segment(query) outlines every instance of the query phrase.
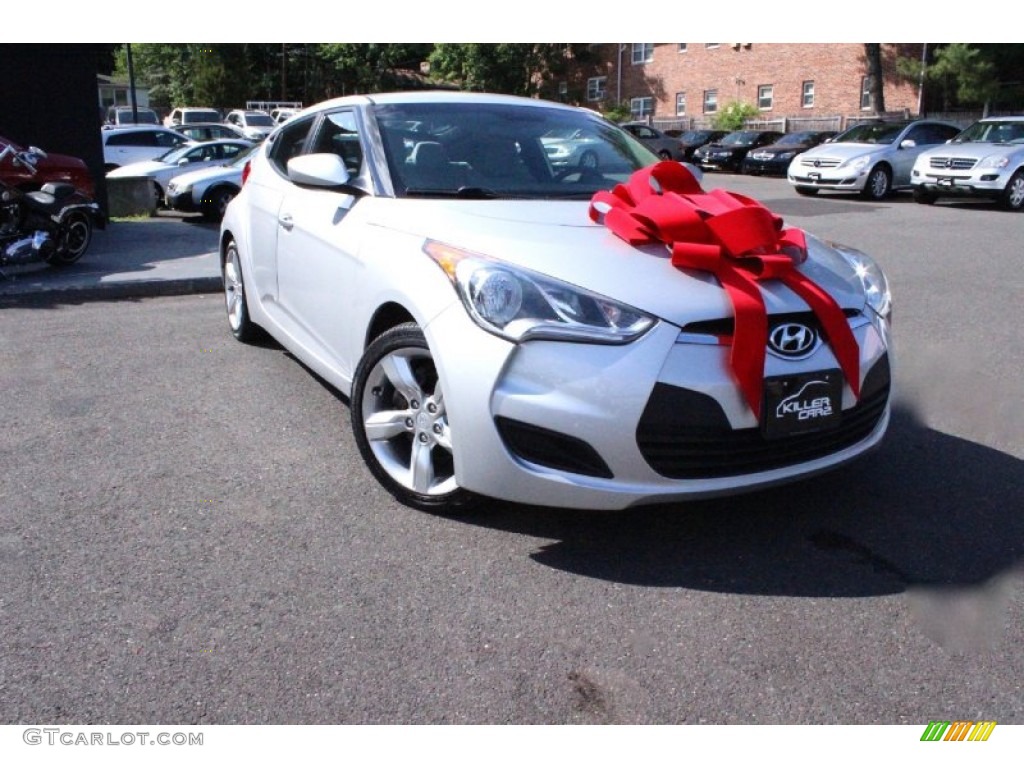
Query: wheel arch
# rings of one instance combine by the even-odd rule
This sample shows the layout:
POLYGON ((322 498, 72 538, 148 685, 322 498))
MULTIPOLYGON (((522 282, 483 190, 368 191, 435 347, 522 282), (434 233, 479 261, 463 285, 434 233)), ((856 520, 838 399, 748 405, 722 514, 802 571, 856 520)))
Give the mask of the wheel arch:
POLYGON ((413 314, 400 303, 393 301, 389 301, 377 308, 370 320, 363 341, 362 348, 364 352, 374 340, 392 328, 408 322, 419 324, 413 314))

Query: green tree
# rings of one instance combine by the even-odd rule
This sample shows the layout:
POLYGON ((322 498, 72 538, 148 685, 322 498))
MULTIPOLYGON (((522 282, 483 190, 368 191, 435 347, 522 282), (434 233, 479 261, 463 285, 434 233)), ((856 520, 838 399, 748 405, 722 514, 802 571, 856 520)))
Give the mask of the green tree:
POLYGON ((442 43, 434 45, 429 60, 432 76, 454 83, 465 90, 488 91, 517 95, 534 96, 550 92, 552 83, 565 73, 570 62, 588 56, 588 45, 553 43, 466 43, 462 44, 442 43))
MULTIPOLYGON (((983 105, 986 114, 992 102, 1000 93, 1000 84, 996 65, 986 47, 963 43, 952 43, 936 49, 932 62, 924 67, 925 80, 928 85, 939 89, 944 108, 949 109, 954 106, 973 105, 983 105)), ((901 72, 909 76, 921 71, 921 63, 902 58, 898 64, 901 72)))
POLYGON ((756 106, 748 103, 734 101, 727 104, 723 109, 718 112, 713 120, 714 129, 732 131, 742 129, 747 121, 757 116, 759 111, 756 106))
POLYGON ((402 80, 404 71, 419 72, 421 62, 426 61, 433 47, 429 44, 399 44, 377 43, 367 44, 342 43, 338 44, 323 44, 317 47, 316 55, 329 67, 329 89, 336 95, 352 93, 373 93, 394 89, 402 80))

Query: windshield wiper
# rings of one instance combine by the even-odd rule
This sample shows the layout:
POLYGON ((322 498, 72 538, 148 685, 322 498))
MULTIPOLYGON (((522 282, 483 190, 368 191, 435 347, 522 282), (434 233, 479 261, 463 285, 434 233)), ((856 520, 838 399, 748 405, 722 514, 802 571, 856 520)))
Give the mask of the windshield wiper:
POLYGON ((477 187, 463 186, 456 190, 448 189, 410 188, 405 191, 406 196, 429 197, 451 197, 465 199, 494 199, 499 197, 498 193, 490 189, 482 187, 477 187))

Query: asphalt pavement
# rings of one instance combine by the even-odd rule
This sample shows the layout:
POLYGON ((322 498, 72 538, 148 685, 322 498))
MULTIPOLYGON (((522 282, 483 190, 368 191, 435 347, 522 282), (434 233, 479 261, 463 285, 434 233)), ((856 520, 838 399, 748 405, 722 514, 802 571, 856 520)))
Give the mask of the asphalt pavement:
POLYGON ((0 302, 9 304, 32 298, 72 295, 77 300, 188 294, 220 291, 221 281, 217 253, 218 225, 206 222, 197 217, 163 214, 154 217, 113 220, 102 230, 95 230, 89 249, 77 263, 64 267, 54 267, 44 263, 9 266, 0 269, 0 302))

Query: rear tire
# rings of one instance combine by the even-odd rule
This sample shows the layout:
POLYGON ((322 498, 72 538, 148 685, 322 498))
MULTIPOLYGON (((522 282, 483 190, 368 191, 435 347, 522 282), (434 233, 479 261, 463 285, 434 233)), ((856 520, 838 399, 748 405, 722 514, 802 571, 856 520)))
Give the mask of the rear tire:
POLYGON ((240 342, 251 343, 258 340, 261 335, 261 328, 251 321, 248 310, 246 294, 240 256, 235 241, 231 240, 227 246, 222 271, 222 275, 229 326, 234 337, 240 342))
POLYGON ((67 266, 77 261, 87 250, 92 238, 93 226, 91 218, 86 214, 79 211, 75 211, 68 214, 60 229, 58 236, 59 241, 54 252, 47 259, 48 263, 55 266, 67 266))

